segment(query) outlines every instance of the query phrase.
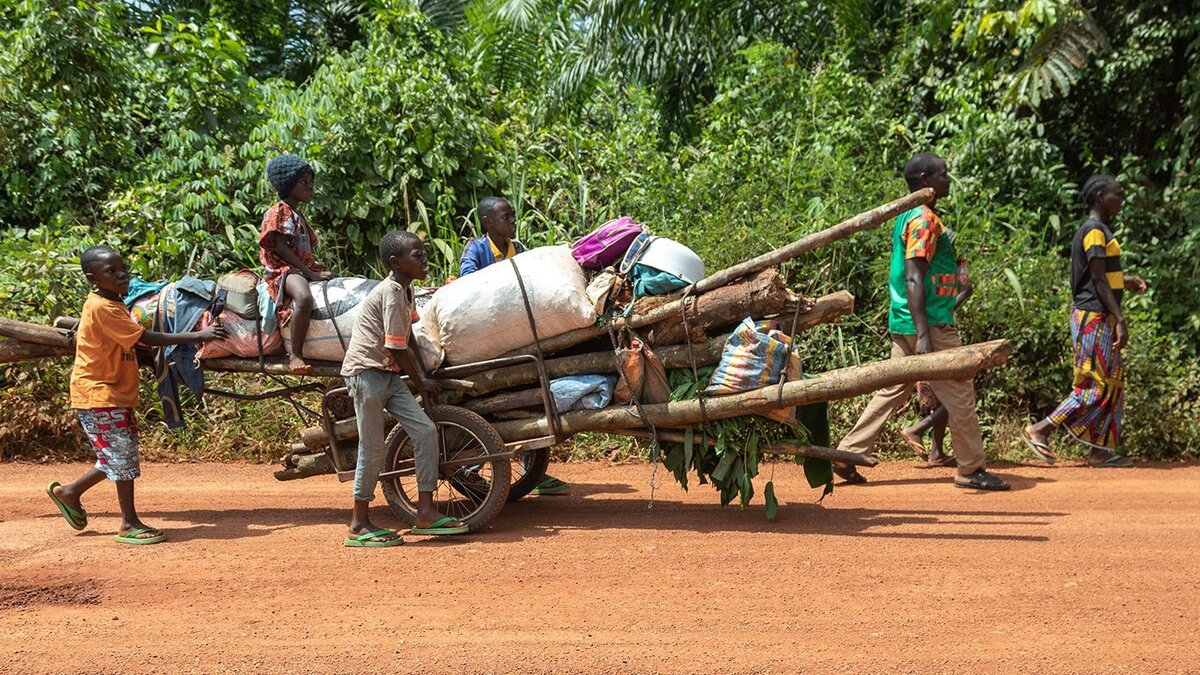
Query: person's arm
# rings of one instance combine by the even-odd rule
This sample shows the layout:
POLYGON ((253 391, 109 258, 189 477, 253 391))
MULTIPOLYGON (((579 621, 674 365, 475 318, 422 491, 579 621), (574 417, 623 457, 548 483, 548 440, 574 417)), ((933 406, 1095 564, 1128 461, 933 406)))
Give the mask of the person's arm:
POLYGON ((442 389, 428 376, 419 360, 408 347, 416 341, 411 325, 416 315, 409 302, 393 294, 385 295, 383 310, 384 345, 395 364, 399 365, 406 376, 417 390, 430 396, 436 396, 442 389))
POLYGON ((1088 267, 1093 286, 1096 290, 1097 295, 1108 313, 1117 320, 1116 339, 1114 345, 1115 349, 1120 350, 1128 343, 1128 335, 1125 321, 1116 298, 1108 282, 1105 261, 1105 257, 1094 257, 1088 261, 1088 267))
POLYGON ((459 277, 463 277, 476 271, 479 269, 477 261, 475 259, 475 240, 471 240, 465 248, 460 262, 460 266, 459 277))
POLYGON ((290 266, 298 270, 303 276, 312 281, 323 281, 335 277, 331 272, 323 270, 313 270, 300 260, 299 256, 295 253, 289 244, 291 237, 287 235, 277 234, 274 237, 274 252, 290 266))
POLYGON ((220 322, 215 322, 199 331, 180 333, 166 333, 147 330, 143 332, 138 342, 144 345, 157 347, 162 346, 196 343, 225 338, 226 332, 220 322))
POLYGON ((102 309, 95 317, 100 329, 107 337, 126 349, 130 349, 139 344, 153 347, 194 343, 225 337, 225 330, 217 321, 200 331, 175 334, 146 330, 129 316, 123 305, 115 303, 102 309))
POLYGON ((1132 292, 1139 293, 1143 293, 1148 289, 1148 283, 1139 277, 1131 275, 1126 275, 1124 278, 1124 288, 1132 292))
POLYGON ((924 354, 932 352, 932 343, 926 313, 924 279, 930 263, 924 258, 908 258, 905 262, 905 273, 909 311, 917 333, 916 348, 916 354, 924 354))
POLYGON ((959 287, 959 291, 956 297, 954 309, 955 311, 972 296, 974 291, 973 283, 968 276, 967 278, 960 280, 959 287))
MULTIPOLYGON (((393 361, 398 364, 413 385, 418 391, 431 397, 435 397, 441 393, 442 389, 438 383, 429 377, 422 365, 410 349, 388 349, 393 361)), ((410 341, 413 339, 410 333, 410 341)))

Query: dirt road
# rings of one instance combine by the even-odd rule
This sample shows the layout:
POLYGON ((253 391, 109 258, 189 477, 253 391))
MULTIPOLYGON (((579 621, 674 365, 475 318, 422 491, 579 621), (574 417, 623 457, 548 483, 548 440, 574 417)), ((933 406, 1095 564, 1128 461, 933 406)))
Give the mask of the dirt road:
MULTIPOLYGON (((567 464, 552 471, 576 486, 572 496, 531 498, 507 507, 490 532, 465 538, 411 537, 396 549, 354 550, 341 547, 351 488, 328 477, 281 484, 262 466, 150 465, 137 486, 143 518, 170 531, 170 542, 140 549, 111 541, 117 522, 113 488, 102 484, 89 498, 93 523, 78 536, 57 516, 41 489, 51 480, 75 476, 81 466, 0 465, 0 654, 5 672, 671 672, 1197 672, 1200 663, 1200 465, 1152 465, 1124 471, 1029 467, 1000 468, 1016 489, 1010 494, 976 494, 951 488, 946 474, 899 463, 872 469, 870 485, 840 489, 820 506, 794 465, 778 465, 774 477, 783 505, 777 523, 766 523, 759 503, 746 512, 720 507, 706 485, 685 493, 661 470, 654 509, 647 510, 649 465, 567 464)), ((400 524, 380 507, 380 522, 400 524)))

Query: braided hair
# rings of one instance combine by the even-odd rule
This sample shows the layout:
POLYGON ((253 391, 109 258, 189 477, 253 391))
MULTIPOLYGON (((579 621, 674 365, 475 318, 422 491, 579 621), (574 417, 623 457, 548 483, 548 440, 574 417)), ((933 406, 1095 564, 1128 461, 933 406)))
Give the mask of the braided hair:
POLYGON ((1090 177, 1083 185, 1080 192, 1080 197, 1084 205, 1089 208, 1093 207, 1100 196, 1106 189, 1117 184, 1116 178, 1109 174, 1097 174, 1090 177))

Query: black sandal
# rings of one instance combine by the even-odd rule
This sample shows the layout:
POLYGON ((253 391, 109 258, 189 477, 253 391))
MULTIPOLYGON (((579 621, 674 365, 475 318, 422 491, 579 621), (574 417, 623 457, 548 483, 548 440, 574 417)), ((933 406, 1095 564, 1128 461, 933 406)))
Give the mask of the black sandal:
POLYGON ((958 475, 955 479, 955 486, 959 488, 998 491, 1010 490, 1011 486, 982 468, 967 476, 958 475))
POLYGON ((854 485, 864 484, 868 482, 866 477, 857 471, 856 467, 852 465, 833 463, 832 466, 833 472, 847 484, 854 485))

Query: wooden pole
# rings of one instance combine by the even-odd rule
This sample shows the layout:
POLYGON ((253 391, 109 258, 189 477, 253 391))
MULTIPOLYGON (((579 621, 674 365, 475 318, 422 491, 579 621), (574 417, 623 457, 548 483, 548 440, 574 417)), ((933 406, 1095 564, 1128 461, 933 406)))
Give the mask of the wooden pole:
MULTIPOLYGON (((774 385, 738 394, 707 399, 703 413, 698 399, 641 406, 649 421, 662 426, 682 426, 710 419, 723 419, 810 403, 843 399, 899 384, 933 380, 970 380, 978 370, 1004 364, 1012 346, 1004 339, 927 354, 883 361, 832 371, 813 379, 788 382, 781 387, 774 385)), ((560 415, 560 430, 567 435, 588 431, 635 428, 645 425, 634 407, 614 407, 602 410, 570 412, 560 415)), ((501 436, 508 442, 550 435, 550 427, 545 418, 497 423, 495 427, 501 436)))
POLYGON ((13 340, 0 341, 0 364, 5 364, 37 359, 62 357, 73 355, 74 350, 68 347, 50 346, 13 340))
MULTIPOLYGON (((264 358, 264 368, 260 370, 258 358, 226 357, 202 360, 201 364, 205 369, 224 372, 247 373, 256 373, 263 372, 274 375, 289 375, 293 374, 284 357, 273 356, 264 358)), ((312 371, 307 375, 314 377, 340 378, 341 364, 336 362, 313 360, 306 360, 312 367, 312 371)))
POLYGON ((0 335, 11 339, 45 346, 71 348, 71 341, 62 331, 48 327, 16 320, 0 318, 0 335))
MULTIPOLYGON (((700 295, 719 287, 723 287, 740 278, 769 268, 862 231, 876 227, 899 214, 934 200, 934 191, 930 188, 924 188, 879 207, 859 214, 832 227, 806 236, 787 245, 709 276, 697 283, 692 291, 692 295, 700 295)), ((628 319, 620 318, 614 320, 615 327, 639 328, 678 316, 684 300, 676 300, 669 303, 657 305, 654 309, 644 313, 634 313, 628 319)), ((589 327, 569 332, 544 341, 542 345, 543 352, 549 353, 580 344, 604 334, 605 328, 589 327)), ((533 352, 533 345, 510 352, 506 356, 533 352)))
MULTIPOLYGON (((746 315, 759 316, 783 312, 795 299, 793 293, 787 288, 777 270, 762 270, 754 276, 723 287, 718 295, 706 305, 706 315, 724 317, 734 323, 746 315), (761 303, 757 308, 754 303, 761 303)), ((684 299, 680 293, 678 298, 666 303, 656 301, 653 309, 647 312, 640 312, 636 303, 629 317, 615 316, 612 323, 614 329, 646 327, 664 321, 678 322, 686 301, 691 323, 698 317, 697 303, 684 299)), ((606 326, 593 325, 541 340, 542 352, 548 354, 575 346, 606 335, 609 331, 606 326)), ((533 344, 509 352, 503 356, 537 353, 533 344)))
MULTIPOLYGON (((1011 351, 1011 344, 1006 340, 997 340, 928 354, 888 360, 827 372, 814 379, 784 383, 780 399, 780 387, 775 385, 737 394, 706 399, 705 410, 709 419, 723 419, 810 403, 843 399, 867 393, 896 384, 935 380, 970 380, 978 370, 1003 365, 1011 351)), ((584 431, 602 431, 644 428, 643 420, 633 407, 612 407, 601 410, 568 412, 560 416, 563 432, 570 435, 584 431)), ((643 406, 643 410, 657 427, 680 427, 701 422, 705 419, 697 400, 683 401, 643 406)), ((550 435, 544 416, 535 419, 500 422, 494 425, 506 443, 550 435)), ((327 445, 322 427, 311 427, 301 431, 301 439, 305 446, 315 451, 327 445)), ((357 437, 355 420, 342 420, 334 426, 339 440, 357 437)))
MULTIPOLYGON (((222 372, 253 373, 263 372, 275 375, 289 375, 293 374, 284 357, 273 356, 264 359, 264 367, 260 369, 258 359, 249 357, 227 357, 201 360, 205 369, 222 372)), ((316 360, 306 361, 314 367, 306 376, 313 377, 340 378, 341 364, 336 362, 316 360)), ((434 378, 443 388, 455 390, 468 390, 474 387, 473 381, 451 378, 434 378)))
POLYGON ((787 245, 708 276, 696 284, 694 293, 700 294, 725 285, 738 278, 786 262, 803 254, 850 236, 858 232, 876 227, 896 216, 918 206, 930 203, 935 197, 933 188, 924 188, 879 207, 859 214, 832 227, 806 236, 787 245))

